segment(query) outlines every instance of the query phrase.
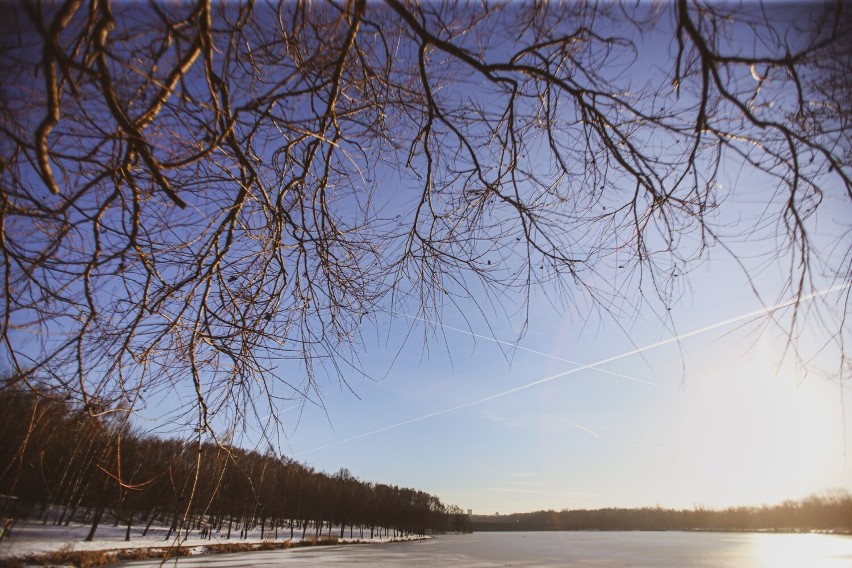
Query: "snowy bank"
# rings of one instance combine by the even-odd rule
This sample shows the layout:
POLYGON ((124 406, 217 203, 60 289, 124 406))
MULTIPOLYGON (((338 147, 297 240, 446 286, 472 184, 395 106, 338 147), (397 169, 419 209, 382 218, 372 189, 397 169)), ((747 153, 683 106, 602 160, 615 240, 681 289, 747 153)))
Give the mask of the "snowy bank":
POLYGON ((362 538, 343 538, 309 535, 304 538, 260 538, 260 530, 249 532, 247 538, 225 538, 225 534, 214 532, 207 538, 202 538, 199 531, 182 532, 178 538, 174 533, 166 540, 169 530, 165 527, 149 527, 146 536, 142 536, 143 529, 132 530, 130 541, 125 540, 126 528, 121 526, 102 526, 98 529, 97 538, 90 542, 84 540, 90 529, 89 524, 71 523, 67 526, 58 526, 34 520, 18 522, 0 543, 0 565, 14 565, 13 559, 34 560, 48 555, 57 562, 62 559, 61 553, 66 555, 65 563, 79 564, 79 560, 73 560, 71 553, 105 552, 110 554, 101 555, 91 554, 91 565, 102 564, 96 560, 99 556, 108 561, 167 557, 243 551, 281 549, 318 545, 368 544, 412 540, 420 540, 430 537, 412 536, 362 538))

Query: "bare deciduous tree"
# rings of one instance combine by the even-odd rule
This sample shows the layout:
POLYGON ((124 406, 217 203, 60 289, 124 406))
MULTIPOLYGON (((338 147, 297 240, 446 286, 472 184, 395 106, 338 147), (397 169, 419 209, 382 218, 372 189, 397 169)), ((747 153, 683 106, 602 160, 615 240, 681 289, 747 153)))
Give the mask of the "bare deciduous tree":
MULTIPOLYGON (((236 417, 263 399, 273 410, 285 384, 295 396, 309 396, 319 364, 335 369, 356 361, 361 324, 411 304, 431 320, 445 302, 469 295, 484 304, 545 284, 619 317, 634 306, 637 292, 663 313, 678 298, 678 280, 713 246, 727 247, 743 237, 778 238, 778 256, 792 263, 784 295, 803 298, 825 282, 846 283, 850 278, 850 233, 844 233, 827 256, 812 249, 811 220, 832 199, 846 209, 852 197, 849 115, 851 22, 844 2, 799 7, 715 6, 684 0, 660 9, 577 3, 408 3, 397 0, 318 3, 121 3, 69 0, 6 5, 0 60, 0 252, 3 287, 0 329, 4 356, 16 375, 42 392, 81 398, 93 413, 128 410, 151 393, 193 385, 196 396, 191 412, 200 432, 211 430, 211 415, 236 417), (735 189, 721 186, 732 166, 773 183, 760 225, 729 229, 722 214, 735 189), (305 378, 275 374, 280 359, 303 360, 305 378)), ((850 304, 848 288, 843 299, 816 312, 819 321, 840 331, 850 304)), ((787 332, 794 341, 802 320, 792 319, 787 332)))

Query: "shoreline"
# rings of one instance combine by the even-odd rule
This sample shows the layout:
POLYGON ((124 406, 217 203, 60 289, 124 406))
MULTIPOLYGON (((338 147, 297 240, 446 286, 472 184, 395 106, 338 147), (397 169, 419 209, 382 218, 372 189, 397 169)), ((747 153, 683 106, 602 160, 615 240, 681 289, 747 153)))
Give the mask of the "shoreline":
MULTIPOLYGON (((257 552, 261 551, 282 550, 311 547, 337 547, 353 545, 384 544, 377 542, 354 540, 339 540, 333 539, 308 539, 295 541, 277 541, 220 543, 197 546, 176 545, 94 549, 86 550, 74 550, 73 542, 53 552, 5 557, 0 558, 0 568, 15 568, 36 565, 44 566, 67 565, 83 568, 91 568, 123 562, 156 559, 166 560, 183 557, 257 552)), ((397 542, 423 540, 429 537, 419 537, 410 539, 402 538, 389 540, 384 542, 397 542)))
POLYGON ((433 538, 427 535, 413 535, 369 538, 310 535, 303 538, 260 538, 259 532, 244 539, 232 539, 220 538, 216 534, 211 538, 200 538, 195 530, 187 536, 164 539, 165 528, 155 527, 145 536, 136 533, 130 541, 124 540, 125 527, 101 527, 101 537, 89 542, 84 540, 89 525, 77 523, 67 526, 45 525, 40 521, 35 522, 31 520, 18 524, 0 543, 0 568, 16 568, 34 565, 47 566, 63 565, 90 568, 121 562, 154 559, 165 560, 180 557, 227 554, 315 547, 327 547, 415 541, 420 541, 433 538))
MULTIPOLYGON (((278 566, 283 562, 309 566, 326 559, 337 561, 350 555, 348 548, 355 559, 369 559, 374 566, 398 566, 408 562, 412 567, 437 565, 433 561, 445 559, 459 560, 458 542, 477 543, 480 539, 448 540, 453 546, 441 548, 439 537, 431 535, 424 537, 419 536, 388 538, 384 543, 433 540, 435 546, 422 547, 348 547, 349 544, 381 544, 374 541, 320 539, 306 538, 301 544, 287 540, 280 541, 214 543, 203 546, 169 545, 130 547, 119 550, 112 548, 115 542, 103 541, 89 544, 100 546, 100 550, 75 551, 70 547, 46 554, 0 558, 0 568, 15 568, 34 565, 67 566, 90 568, 121 563, 142 561, 141 566, 155 566, 169 559, 192 566, 230 565, 228 560, 215 560, 219 554, 248 554, 281 551, 271 564, 268 556, 260 555, 258 566, 278 566)), ((752 538, 804 538, 803 543, 815 542, 811 538, 842 538, 837 543, 848 543, 851 535, 820 532, 804 533, 753 531, 682 530, 606 531, 592 530, 550 531, 479 531, 483 538, 497 547, 492 549, 490 544, 485 552, 472 549, 466 552, 461 566, 482 566, 483 557, 488 561, 504 560, 516 553, 521 534, 525 532, 527 539, 523 542, 542 543, 536 536, 562 534, 569 535, 573 545, 566 549, 578 559, 595 558, 601 542, 622 542, 622 546, 633 554, 642 554, 654 550, 654 543, 679 542, 677 554, 684 558, 689 557, 691 540, 683 540, 689 535, 705 534, 712 539, 725 539, 724 535, 711 538, 712 534, 757 535, 752 538), (681 537, 662 536, 666 533, 685 535, 681 537), (619 535, 626 535, 624 542, 610 538, 620 539, 619 535), (647 539, 635 533, 649 533, 647 539), (583 543, 590 543, 585 549, 583 543)), ((602 566, 616 566, 621 564, 604 562, 602 566)), ((250 556, 243 556, 243 562, 251 563, 250 556)), ((474 535, 449 534, 461 537, 474 535)), ((842 551, 848 549, 848 545, 843 545, 842 551)))

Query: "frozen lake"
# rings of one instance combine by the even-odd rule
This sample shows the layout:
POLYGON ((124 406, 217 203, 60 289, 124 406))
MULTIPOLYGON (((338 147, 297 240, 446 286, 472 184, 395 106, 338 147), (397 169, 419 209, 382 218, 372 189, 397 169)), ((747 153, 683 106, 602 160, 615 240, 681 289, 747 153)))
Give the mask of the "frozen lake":
MULTIPOLYGON (((375 566, 456 566, 472 568, 498 566, 534 566, 688 568, 846 568, 852 565, 852 536, 810 534, 722 533, 698 532, 556 532, 496 533, 483 532, 466 535, 447 535, 420 542, 309 548, 230 555, 202 556, 181 559, 178 566, 195 567, 255 566, 260 567, 300 565, 313 566, 333 564, 375 566)), ((120 564, 127 567, 153 567, 162 565, 154 560, 120 564)))

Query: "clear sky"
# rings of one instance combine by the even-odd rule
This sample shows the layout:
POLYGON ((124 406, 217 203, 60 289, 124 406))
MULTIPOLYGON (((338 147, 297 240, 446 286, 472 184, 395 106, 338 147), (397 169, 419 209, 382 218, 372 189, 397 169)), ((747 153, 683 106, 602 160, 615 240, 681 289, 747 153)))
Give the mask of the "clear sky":
MULTIPOLYGON (((778 246, 771 227, 766 226, 749 237, 728 242, 751 275, 751 281, 730 254, 717 246, 683 281, 670 323, 659 317, 659 306, 637 302, 618 320, 588 307, 582 291, 572 290, 575 299, 551 303, 541 291, 531 298, 528 330, 513 348, 523 324, 522 316, 484 320, 471 303, 444 309, 440 324, 413 320, 404 312, 380 317, 375 326, 365 321, 360 359, 367 377, 345 372, 347 386, 332 380, 320 383, 322 404, 285 406, 284 418, 287 435, 280 449, 285 454, 330 473, 344 466, 360 479, 416 487, 479 514, 616 506, 717 507, 774 503, 833 488, 852 490, 852 413, 848 409, 852 386, 828 375, 841 359, 834 346, 821 352, 829 337, 818 325, 810 325, 797 340, 807 364, 786 349, 789 309, 776 312, 777 324, 760 312, 789 299, 778 294, 790 271, 789 258, 772 260, 778 246), (594 368, 578 368, 603 361, 594 368)), ((726 162, 720 180, 731 190, 716 224, 733 234, 745 234, 756 225, 775 188, 767 179, 745 174, 736 163, 726 162)), ((852 204, 839 192, 828 196, 809 227, 819 255, 843 254, 830 245, 848 231, 852 204)), ((815 289, 834 290, 817 299, 823 309, 845 310, 844 291, 848 283, 827 280, 821 284, 817 273, 815 289)), ((496 300, 511 315, 513 297, 496 300)), ((611 274, 616 287, 625 276, 611 274)))
MULTIPOLYGON (((476 513, 509 513, 541 509, 588 508, 615 506, 717 507, 774 503, 833 488, 852 490, 852 414, 843 408, 849 404, 850 386, 820 372, 837 364, 838 354, 830 348, 804 365, 788 352, 784 329, 764 316, 787 266, 778 262, 753 275, 752 283, 765 299, 761 305, 741 269, 725 252, 716 251, 689 275, 683 298, 672 310, 674 330, 647 307, 620 321, 570 305, 551 304, 542 293, 532 297, 528 330, 515 348, 521 318, 502 320, 490 330, 473 310, 446 310, 440 326, 416 321, 401 313, 365 328, 360 358, 368 377, 346 372, 348 387, 331 380, 320 383, 322 407, 311 403, 284 407, 285 438, 280 451, 318 469, 333 472, 344 467, 363 480, 417 487, 476 513), (593 368, 577 367, 608 361, 593 368)), ((814 222, 817 236, 835 236, 852 217, 849 204, 838 201, 814 222)), ((768 242, 746 242, 738 249, 747 266, 762 266, 768 242)), ((824 344, 827 337, 814 325, 798 340, 807 357, 824 344)), ((843 310, 842 292, 849 283, 826 283, 821 301, 834 301, 843 310)), ((732 208, 738 218, 749 219, 748 203, 732 208)), ((248 444, 255 438, 249 430, 240 441, 248 444)))
MULTIPOLYGON (((345 384, 319 375, 320 396, 281 408, 286 434, 278 451, 328 473, 345 467, 360 479, 417 488, 438 495, 442 500, 482 514, 519 512, 543 509, 655 506, 674 507, 756 505, 798 498, 836 487, 852 491, 852 413, 848 409, 852 385, 822 372, 841 360, 835 346, 821 352, 829 337, 818 325, 809 326, 797 340, 806 363, 786 349, 789 308, 774 313, 780 322, 767 318, 768 308, 788 300, 778 294, 791 269, 786 258, 770 261, 777 246, 771 229, 730 243, 752 277, 750 281, 729 253, 717 247, 683 279, 669 322, 659 317, 660 306, 635 301, 619 319, 589 308, 582 291, 571 290, 576 300, 550 302, 542 290, 531 297, 528 327, 516 345, 524 323, 522 315, 512 315, 517 298, 494 298, 510 316, 485 320, 470 301, 445 308, 440 323, 417 321, 401 310, 364 323, 358 355, 364 374, 344 369, 345 384)), ((721 178, 732 192, 715 223, 736 235, 749 233, 775 189, 766 179, 745 175, 736 164, 726 162, 721 178)), ((829 195, 809 226, 819 255, 844 254, 829 246, 848 231, 852 203, 839 192, 829 195)), ((848 282, 824 281, 814 274, 821 309, 844 310, 848 282)), ((257 443, 258 434, 250 429, 235 441, 247 446, 257 443)), ((380 200, 390 192, 406 193, 396 185, 376 190, 380 200)), ((280 366, 280 375, 299 377, 300 368, 280 366)), ((608 274, 616 288, 629 277, 608 274)))
MULTIPOLYGON (((416 339, 409 340, 390 372, 383 376, 393 352, 380 343, 367 346, 365 362, 379 380, 352 379, 350 390, 327 387, 323 392, 324 410, 306 405, 284 452, 327 472, 346 467, 362 479, 417 487, 477 513, 504 513, 543 509, 657 505, 681 507, 772 503, 835 487, 852 488, 852 464, 849 460, 852 418, 843 408, 841 385, 814 374, 804 377, 791 358, 783 359, 784 334, 756 320, 726 325, 692 337, 478 403, 484 399, 577 367, 556 357, 588 365, 672 337, 661 325, 638 318, 627 336, 606 322, 577 322, 537 300, 529 331, 520 345, 543 354, 517 350, 502 352, 498 344, 444 328, 447 339, 425 351, 416 339)), ((760 309, 735 272, 722 266, 695 275, 695 297, 677 308, 676 319, 685 333, 760 309)), ((404 332, 407 323, 389 320, 384 324, 404 332)), ((513 340, 512 329, 497 329, 496 336, 513 340)), ((446 324, 464 328, 464 323, 447 317, 446 324)), ((292 420, 299 410, 291 409, 284 417, 292 420)))

